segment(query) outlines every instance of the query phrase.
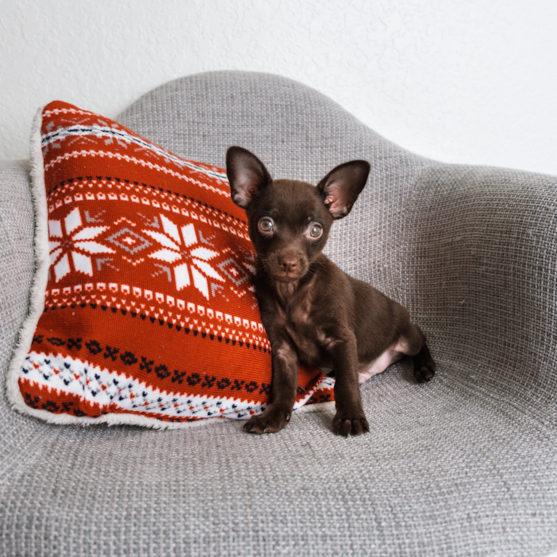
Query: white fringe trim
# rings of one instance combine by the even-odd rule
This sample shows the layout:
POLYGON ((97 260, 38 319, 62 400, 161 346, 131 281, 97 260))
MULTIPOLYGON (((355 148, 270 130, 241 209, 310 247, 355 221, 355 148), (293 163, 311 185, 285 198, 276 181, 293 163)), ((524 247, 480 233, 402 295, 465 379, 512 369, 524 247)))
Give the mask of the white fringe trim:
MULTIPOLYGON (((78 417, 65 414, 55 414, 45 410, 32 408, 26 404, 20 390, 18 381, 21 367, 30 350, 38 322, 44 310, 45 294, 50 264, 48 245, 48 214, 45 188, 43 155, 41 145, 41 131, 43 106, 37 112, 33 122, 30 146, 31 174, 31 191, 35 214, 35 272, 30 293, 29 312, 20 330, 17 344, 6 376, 6 387, 8 399, 14 409, 23 414, 37 418, 52 424, 86 426, 104 423, 110 425, 133 425, 158 429, 179 429, 199 426, 211 423, 234 421, 224 418, 206 418, 192 422, 165 422, 152 418, 131 414, 107 414, 97 418, 78 417)), ((296 413, 321 411, 335 408, 334 401, 303 406, 295 411, 296 413)))

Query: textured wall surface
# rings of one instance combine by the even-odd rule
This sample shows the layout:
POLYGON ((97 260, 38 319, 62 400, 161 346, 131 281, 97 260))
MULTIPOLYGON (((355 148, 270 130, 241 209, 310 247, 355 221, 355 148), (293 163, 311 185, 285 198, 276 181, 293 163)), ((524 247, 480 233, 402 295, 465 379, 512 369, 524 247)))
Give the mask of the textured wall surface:
POLYGON ((0 159, 26 158, 30 123, 37 107, 57 98, 114 117, 140 95, 169 80, 192 73, 224 69, 254 70, 280 74, 300 81, 327 94, 381 134, 415 152, 448 162, 483 163, 557 174, 557 35, 553 29, 557 16, 557 4, 551 0, 289 0, 163 0, 94 0, 0 0, 0 159))

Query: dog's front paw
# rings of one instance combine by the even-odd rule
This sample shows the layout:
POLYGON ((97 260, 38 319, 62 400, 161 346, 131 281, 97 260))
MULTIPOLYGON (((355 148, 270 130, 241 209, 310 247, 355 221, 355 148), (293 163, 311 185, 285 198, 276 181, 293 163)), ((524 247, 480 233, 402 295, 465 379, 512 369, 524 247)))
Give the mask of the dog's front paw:
POLYGON ((346 437, 350 434, 354 436, 369 432, 370 428, 367 420, 363 412, 346 412, 338 411, 333 421, 333 432, 346 437))
POLYGON ((274 408, 272 406, 260 415, 251 417, 243 427, 246 432, 260 434, 278 432, 286 426, 289 421, 291 416, 291 412, 282 408, 274 408))

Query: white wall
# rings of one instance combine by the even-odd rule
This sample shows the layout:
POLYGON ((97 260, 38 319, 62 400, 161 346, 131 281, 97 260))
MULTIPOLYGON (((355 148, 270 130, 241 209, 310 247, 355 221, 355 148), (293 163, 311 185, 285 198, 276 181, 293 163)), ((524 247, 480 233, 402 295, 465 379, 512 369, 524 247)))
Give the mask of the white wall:
POLYGON ((239 69, 272 72, 299 80, 327 94, 384 136, 418 153, 446 161, 497 165, 557 174, 557 3, 553 0, 0 0, 0 160, 27 157, 27 140, 32 117, 37 107, 57 98, 112 117, 145 92, 169 80, 192 73, 223 69, 239 69))

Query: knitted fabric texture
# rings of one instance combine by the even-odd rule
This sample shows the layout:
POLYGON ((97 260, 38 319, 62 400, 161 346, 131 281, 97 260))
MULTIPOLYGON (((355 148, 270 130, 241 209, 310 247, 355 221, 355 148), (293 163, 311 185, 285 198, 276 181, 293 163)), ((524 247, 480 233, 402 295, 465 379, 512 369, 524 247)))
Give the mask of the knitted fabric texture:
MULTIPOLYGON (((41 134, 41 148, 34 165, 44 165, 44 185, 34 183, 34 188, 46 188, 47 223, 41 223, 48 234, 48 251, 50 262, 42 312, 23 363, 17 367, 19 394, 11 393, 17 406, 49 421, 89 423, 105 421, 162 427, 217 417, 245 419, 264 410, 271 396, 271 352, 252 287, 255 254, 248 236, 244 212, 232 203, 225 172, 219 167, 184 160, 114 122, 57 100, 45 107, 37 117, 42 119, 35 132, 41 134)), ((300 366, 298 392, 295 407, 333 400, 333 381, 318 370, 300 366)))

